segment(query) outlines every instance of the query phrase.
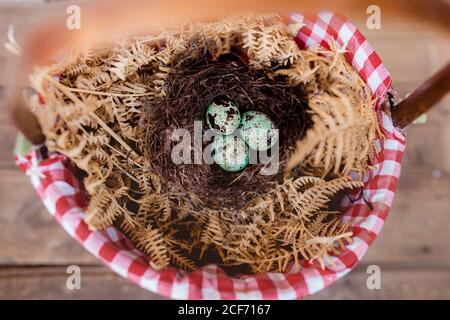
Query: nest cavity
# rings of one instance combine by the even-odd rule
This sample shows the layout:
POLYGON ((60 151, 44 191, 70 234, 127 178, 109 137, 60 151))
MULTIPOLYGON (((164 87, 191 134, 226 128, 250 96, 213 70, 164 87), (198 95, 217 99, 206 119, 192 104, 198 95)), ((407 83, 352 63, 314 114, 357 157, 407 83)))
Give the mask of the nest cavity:
POLYGON ((304 91, 302 86, 287 83, 282 76, 273 76, 279 63, 272 67, 252 66, 248 64, 248 59, 242 52, 232 51, 215 59, 204 49, 199 49, 197 44, 193 43, 191 48, 174 59, 174 68, 164 84, 165 97, 157 99, 147 99, 140 124, 143 152, 151 164, 150 172, 158 175, 168 184, 176 185, 177 189, 193 193, 202 200, 203 205, 213 209, 234 208, 238 209, 244 206, 250 201, 262 195, 282 181, 283 172, 290 154, 294 151, 296 142, 303 137, 310 122, 310 117, 307 113, 307 103, 304 91), (275 174, 265 176, 260 170, 266 165, 262 163, 250 165, 241 172, 232 173, 223 171, 217 164, 210 165, 204 162, 200 164, 174 164, 171 158, 171 152, 178 141, 171 141, 173 130, 181 128, 189 130, 194 144, 194 121, 201 121, 203 130, 208 129, 205 119, 206 110, 212 102, 222 100, 234 102, 242 115, 245 111, 254 110, 267 114, 274 122, 279 131, 279 156, 272 159, 279 168, 275 174))

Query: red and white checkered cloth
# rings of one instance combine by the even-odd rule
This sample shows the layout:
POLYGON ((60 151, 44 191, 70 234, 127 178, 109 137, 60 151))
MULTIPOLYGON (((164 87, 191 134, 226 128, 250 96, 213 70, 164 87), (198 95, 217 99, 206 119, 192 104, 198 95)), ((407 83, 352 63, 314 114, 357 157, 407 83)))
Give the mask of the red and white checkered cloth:
MULTIPOLYGON (((371 210, 362 198, 353 203, 348 200, 342 205, 346 209, 343 219, 352 223, 353 241, 341 255, 332 258, 323 271, 317 263, 311 264, 305 262, 299 270, 292 270, 286 273, 270 273, 234 278, 227 276, 218 266, 210 265, 191 273, 169 267, 159 272, 151 268, 146 258, 115 227, 109 227, 103 231, 91 232, 83 220, 86 203, 81 182, 74 177, 72 163, 64 156, 55 153, 42 160, 36 150, 26 157, 17 157, 17 165, 31 177, 32 183, 48 210, 73 238, 117 273, 131 280, 144 288, 170 298, 185 299, 298 299, 315 293, 325 288, 352 270, 362 258, 381 230, 393 200, 401 168, 401 161, 405 146, 405 136, 393 126, 392 121, 386 114, 378 110, 379 115, 386 139, 379 142, 379 152, 370 174, 366 178, 365 186, 363 191, 365 199, 373 205, 371 210)), ((328 47, 327 40, 334 38, 340 46, 346 45, 348 52, 345 56, 372 90, 374 97, 383 98, 391 85, 391 78, 378 56, 364 37, 354 26, 343 17, 332 13, 324 13, 313 17, 306 17, 299 14, 293 14, 290 19, 305 24, 299 31, 295 40, 302 49, 318 44, 328 47)))

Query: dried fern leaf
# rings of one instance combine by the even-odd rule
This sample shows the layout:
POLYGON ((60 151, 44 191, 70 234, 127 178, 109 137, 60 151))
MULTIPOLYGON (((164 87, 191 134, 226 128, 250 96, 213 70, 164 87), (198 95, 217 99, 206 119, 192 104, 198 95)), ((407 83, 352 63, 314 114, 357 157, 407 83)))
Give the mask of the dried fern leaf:
POLYGON ((375 134, 368 135, 367 133, 371 125, 358 111, 354 109, 350 101, 346 96, 339 92, 334 92, 335 95, 324 93, 310 100, 310 105, 314 126, 307 133, 305 138, 297 143, 296 151, 289 160, 287 167, 287 171, 291 171, 296 165, 317 167, 320 166, 323 170, 324 176, 331 172, 337 174, 347 175, 351 170, 360 173, 364 172, 368 165, 370 152, 375 146, 375 134))

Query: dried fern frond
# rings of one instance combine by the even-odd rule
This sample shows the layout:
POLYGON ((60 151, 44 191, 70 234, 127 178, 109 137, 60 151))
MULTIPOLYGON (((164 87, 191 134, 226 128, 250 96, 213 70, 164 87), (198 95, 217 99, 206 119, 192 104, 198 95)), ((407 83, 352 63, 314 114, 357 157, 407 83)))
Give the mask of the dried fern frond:
POLYGON ((135 243, 136 247, 148 256, 150 261, 150 265, 157 270, 162 269, 168 265, 170 261, 167 245, 162 234, 157 230, 149 227, 143 228, 139 227, 131 233, 131 240, 135 243))
POLYGON ((148 226, 153 224, 153 221, 168 221, 171 216, 172 210, 169 202, 166 198, 154 193, 147 195, 140 199, 139 202, 140 205, 135 217, 136 222, 144 226, 148 226))
POLYGON ((287 25, 280 23, 280 18, 276 16, 270 17, 264 16, 260 16, 249 22, 249 25, 244 27, 242 34, 243 49, 245 49, 251 61, 255 63, 255 66, 270 66, 272 62, 281 63, 283 66, 293 62, 298 56, 300 52, 294 40, 290 35, 290 31, 287 25))
POLYGON ((218 214, 212 213, 210 213, 208 217, 207 223, 202 233, 201 240, 202 242, 206 244, 213 243, 220 246, 223 244, 224 231, 222 229, 222 223, 220 219, 218 214))
POLYGON ((118 189, 112 193, 108 190, 102 189, 97 195, 90 199, 89 205, 85 219, 86 222, 91 230, 100 230, 112 224, 116 218, 122 214, 124 210, 122 204, 117 200, 124 196, 129 189, 125 186, 118 189))
POLYGON ((168 254, 173 264, 183 269, 184 270, 191 271, 195 271, 198 267, 196 263, 192 260, 186 256, 181 253, 181 251, 182 250, 169 248, 168 250, 168 254))
POLYGON ((374 133, 373 122, 373 116, 363 116, 352 104, 349 98, 341 92, 334 90, 333 94, 327 93, 323 93, 311 99, 309 103, 311 111, 313 123, 313 128, 308 131, 305 138, 297 143, 296 151, 291 157, 287 166, 287 171, 291 170, 298 165, 305 166, 320 167, 323 171, 323 177, 330 173, 348 175, 352 170, 360 174, 364 173, 369 165, 370 157, 375 147, 376 134, 374 133))
POLYGON ((142 66, 150 63, 156 60, 156 53, 155 49, 148 46, 146 44, 139 41, 135 41, 124 48, 120 48, 116 50, 116 54, 111 58, 109 72, 120 80, 125 81, 130 75, 134 73, 142 66))
MULTIPOLYGON (((339 191, 345 189, 351 189, 359 187, 362 187, 361 182, 352 180, 349 176, 328 181, 321 180, 316 180, 312 186, 304 191, 288 199, 298 215, 302 218, 306 218, 319 211, 326 208, 326 204, 331 201, 331 197, 339 191)), ((290 189, 289 192, 292 193, 299 190, 290 189)), ((295 185, 295 181, 294 183, 291 185, 295 185)))

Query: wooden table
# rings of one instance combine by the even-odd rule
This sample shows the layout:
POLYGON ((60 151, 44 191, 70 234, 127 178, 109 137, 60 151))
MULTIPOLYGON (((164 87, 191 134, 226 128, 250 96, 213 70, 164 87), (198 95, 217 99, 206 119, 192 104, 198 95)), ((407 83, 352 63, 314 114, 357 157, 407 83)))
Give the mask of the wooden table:
MULTIPOLYGON (((318 299, 450 299, 450 99, 446 98, 438 108, 429 113, 427 124, 415 124, 408 129, 408 144, 400 183, 393 207, 381 234, 355 271, 329 288, 312 297, 318 299), (366 284, 368 275, 366 271, 371 264, 381 267, 381 290, 368 290, 366 284)), ((2 46, 0 50, 0 151, 0 299, 7 299, 80 299, 96 298, 101 299, 159 299, 156 295, 143 290, 112 272, 70 238, 45 210, 25 175, 17 170, 13 162, 12 152, 16 131, 6 117, 3 87, 8 76, 8 67, 13 59, 2 46), (81 267, 82 278, 80 290, 68 290, 66 286, 66 268, 70 265, 77 265, 81 267)), ((349 16, 369 40, 381 56, 391 73, 400 96, 404 96, 445 63, 450 56, 450 46, 449 35, 434 30, 422 22, 390 19, 382 20, 382 29, 369 31, 365 26, 366 12, 349 16)), ((14 2, 0 3, 0 35, 3 40, 9 24, 15 24, 19 40, 22 34, 53 5, 43 0, 23 0, 14 2)))

